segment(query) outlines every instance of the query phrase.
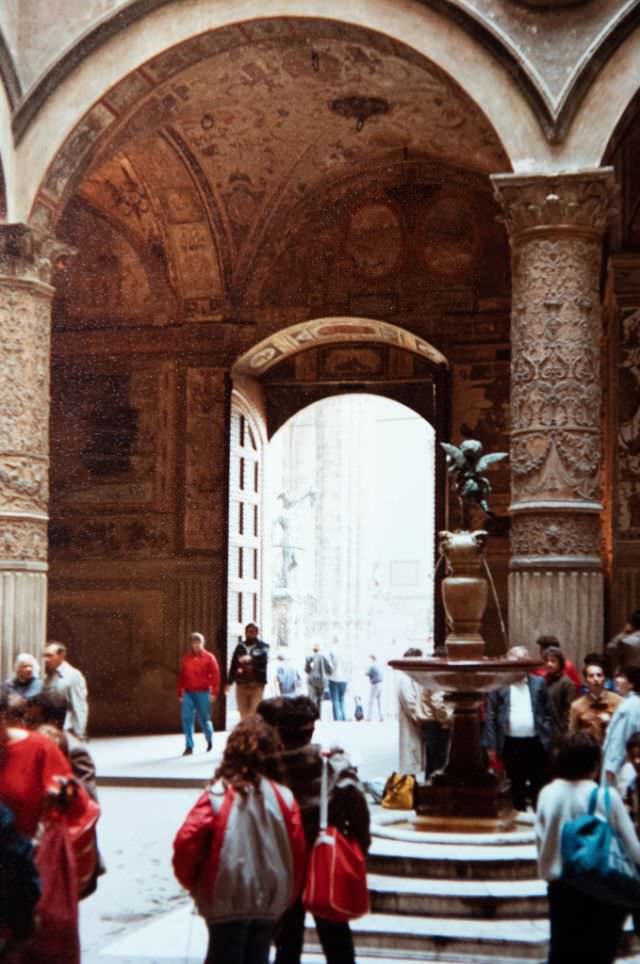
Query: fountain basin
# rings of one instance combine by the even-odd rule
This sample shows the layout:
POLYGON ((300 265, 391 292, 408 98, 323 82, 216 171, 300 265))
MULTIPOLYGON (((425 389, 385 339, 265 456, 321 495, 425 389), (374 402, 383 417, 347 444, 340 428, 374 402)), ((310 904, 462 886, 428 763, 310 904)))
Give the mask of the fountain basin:
POLYGON ((519 680, 524 674, 534 672, 541 664, 539 660, 510 660, 499 657, 484 657, 466 660, 435 657, 431 658, 408 658, 393 660, 388 664, 393 668, 405 672, 421 686, 431 690, 438 689, 450 693, 487 693, 500 687, 509 685, 519 680))

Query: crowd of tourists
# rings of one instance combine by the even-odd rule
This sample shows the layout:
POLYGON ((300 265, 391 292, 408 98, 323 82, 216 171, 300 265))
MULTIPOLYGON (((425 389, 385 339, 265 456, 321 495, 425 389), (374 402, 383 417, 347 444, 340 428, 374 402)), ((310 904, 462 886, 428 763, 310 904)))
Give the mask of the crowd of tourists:
MULTIPOLYGON (((359 914, 367 908, 365 856, 370 845, 368 804, 353 765, 340 749, 325 753, 312 740, 319 709, 313 699, 302 695, 260 700, 229 735, 219 766, 175 837, 173 863, 176 877, 192 896, 210 931, 207 964, 267 964, 272 947, 278 964, 298 964, 302 955, 305 913, 311 911, 327 962, 334 964, 356 962, 347 906, 360 897, 359 914), (347 877, 326 888, 337 858, 347 877)), ((0 697, 0 961, 15 964, 79 964, 78 901, 94 891, 104 867, 97 845, 98 808, 95 766, 83 738, 87 720, 86 686, 78 671, 68 663, 62 643, 47 644, 43 678, 33 655, 21 653, 0 697)), ((200 633, 193 635, 179 681, 183 725, 200 711, 205 723, 208 715, 189 693, 189 684, 218 685, 200 633)), ((260 689, 260 659, 255 667, 245 662, 246 676, 260 689)), ((213 731, 203 728, 210 744, 213 731)))
MULTIPOLYGON (((370 846, 369 807, 356 771, 341 749, 325 753, 312 741, 321 699, 295 693, 264 700, 267 649, 254 626, 250 628, 233 655, 228 683, 247 690, 240 696, 241 721, 228 736, 220 764, 175 835, 173 858, 175 876, 192 896, 210 931, 206 964, 267 964, 273 951, 276 964, 299 964, 303 947, 305 914, 310 911, 328 964, 356 962, 349 920, 366 910, 366 855, 370 846)), ((554 636, 538 638, 542 667, 490 693, 485 704, 483 739, 490 767, 507 775, 516 810, 533 810, 540 876, 548 882, 550 945, 548 964, 610 964, 615 960, 625 919, 631 911, 640 932, 640 616, 639 611, 603 654, 588 653, 579 673, 554 636)), ((105 869, 97 846, 98 806, 95 766, 85 741, 88 710, 85 677, 69 663, 62 643, 48 643, 41 677, 35 656, 22 652, 0 695, 0 960, 13 964, 79 963, 78 902, 93 891, 105 869)), ((220 671, 201 634, 192 634, 177 683, 188 750, 193 744, 194 717, 200 716, 208 750, 211 746, 210 702, 220 689, 220 671)), ((422 756, 427 775, 446 764, 450 712, 442 695, 413 688, 400 696, 412 713, 423 701, 427 705, 422 756)), ((527 649, 513 646, 508 657, 531 661, 527 649)))

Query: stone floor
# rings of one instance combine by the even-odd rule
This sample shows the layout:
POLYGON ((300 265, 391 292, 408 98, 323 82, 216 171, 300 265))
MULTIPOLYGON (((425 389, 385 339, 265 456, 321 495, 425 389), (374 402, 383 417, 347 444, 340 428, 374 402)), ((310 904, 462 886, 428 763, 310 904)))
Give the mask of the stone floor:
MULTIPOLYGON (((183 740, 179 734, 116 738, 94 738, 89 745, 97 765, 103 814, 100 825, 100 844, 108 869, 95 894, 81 904, 82 964, 141 964, 203 961, 206 936, 202 921, 191 913, 191 903, 173 877, 170 862, 172 839, 184 816, 198 795, 198 790, 211 775, 222 753, 227 733, 215 733, 213 751, 206 754, 202 735, 197 735, 195 754, 182 758, 183 740)), ((385 778, 397 765, 397 724, 394 720, 381 723, 336 723, 328 721, 317 724, 316 740, 327 747, 339 745, 347 750, 364 779, 385 778)), ((321 956, 307 955, 304 964, 321 961, 321 956)), ((359 956, 359 964, 367 964, 368 958, 359 956)), ((385 964, 378 957, 375 964, 385 964)))
MULTIPOLYGON (((84 964, 193 964, 203 961, 207 935, 202 920, 192 913, 192 904, 171 873, 171 843, 175 832, 222 753, 226 734, 216 734, 212 753, 206 753, 200 736, 193 756, 182 758, 182 737, 173 735, 91 740, 91 750, 97 762, 103 811, 100 828, 100 845, 109 868, 96 893, 81 904, 82 960, 84 964)), ((347 749, 365 780, 384 779, 397 765, 397 727, 395 723, 318 723, 317 738, 324 746, 340 745, 347 749)), ((479 921, 459 919, 452 926, 450 921, 393 915, 373 915, 358 922, 372 934, 382 925, 388 935, 392 928, 416 934, 438 933, 443 949, 429 954, 428 959, 445 964, 453 964, 457 956, 446 949, 448 927, 453 926, 452 936, 473 935, 479 921)), ((525 938, 522 920, 501 920, 488 925, 493 937, 499 930, 509 942, 525 938)), ((381 837, 375 844, 381 852, 404 853, 411 849, 410 841, 395 841, 381 837)), ((376 955, 376 948, 358 954, 358 964, 391 964, 391 960, 376 955)), ((413 964, 428 957, 416 950, 393 957, 393 964, 413 964)), ((318 964, 325 959, 313 953, 306 953, 302 964, 318 964)), ((463 886, 464 898, 477 893, 477 885, 470 883, 463 886)), ((437 899, 440 888, 436 881, 428 900, 437 899)), ((541 921, 534 926, 546 930, 546 922, 541 921)), ((640 964, 640 957, 624 959, 640 964)), ((502 885, 496 884, 496 897, 502 885)), ((382 814, 375 808, 377 820, 382 814)))

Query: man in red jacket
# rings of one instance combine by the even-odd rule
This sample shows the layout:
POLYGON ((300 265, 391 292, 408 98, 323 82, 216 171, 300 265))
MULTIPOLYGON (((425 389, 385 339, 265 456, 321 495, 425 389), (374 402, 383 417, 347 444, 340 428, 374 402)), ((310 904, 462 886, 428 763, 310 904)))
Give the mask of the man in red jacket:
POLYGON ((211 719, 211 702, 218 696, 220 688, 220 672, 218 663, 214 655, 205 649, 205 638, 200 632, 193 632, 189 638, 189 649, 182 659, 177 688, 181 707, 181 722, 186 744, 183 756, 193 754, 194 742, 193 737, 195 716, 197 715, 207 742, 207 752, 212 749, 213 726, 211 719))

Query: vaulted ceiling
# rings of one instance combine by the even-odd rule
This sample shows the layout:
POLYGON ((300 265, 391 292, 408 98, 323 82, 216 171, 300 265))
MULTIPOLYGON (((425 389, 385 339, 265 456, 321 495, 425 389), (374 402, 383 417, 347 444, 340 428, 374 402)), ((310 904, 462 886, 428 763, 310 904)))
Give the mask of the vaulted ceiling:
POLYGON ((124 80, 104 98, 104 105, 116 118, 66 209, 59 230, 81 251, 73 268, 59 286, 58 316, 115 314, 164 322, 186 317, 222 317, 251 293, 254 301, 262 299, 254 277, 268 278, 270 261, 283 253, 283 242, 310 218, 327 222, 327 207, 343 220, 330 237, 339 246, 376 244, 381 252, 362 256, 373 278, 398 270, 400 251, 417 205, 440 204, 433 218, 455 249, 457 235, 469 248, 468 225, 477 195, 489 196, 488 173, 508 169, 506 154, 480 110, 445 74, 407 48, 372 32, 326 21, 281 20, 205 34, 156 58, 124 80), (394 185, 410 185, 401 199, 391 193, 394 185), (109 280, 117 267, 118 291, 109 280), (362 213, 365 200, 374 208, 362 213), (92 280, 80 286, 79 275, 92 280))

